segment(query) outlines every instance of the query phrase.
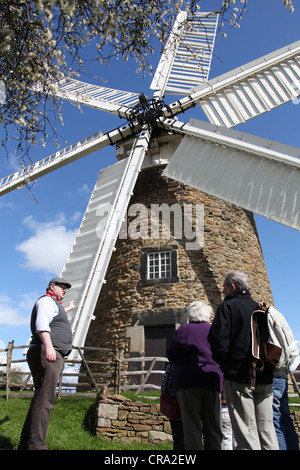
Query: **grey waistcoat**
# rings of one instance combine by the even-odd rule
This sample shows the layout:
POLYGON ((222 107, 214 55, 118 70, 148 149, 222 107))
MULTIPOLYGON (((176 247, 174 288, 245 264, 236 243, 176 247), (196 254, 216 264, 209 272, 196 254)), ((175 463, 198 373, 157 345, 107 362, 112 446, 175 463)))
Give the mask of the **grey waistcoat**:
MULTIPOLYGON (((68 320, 67 315, 62 305, 52 297, 49 297, 57 304, 59 311, 58 315, 54 316, 54 317, 49 326, 50 328, 50 335, 52 343, 54 348, 59 351, 64 355, 68 354, 72 349, 72 334, 70 324, 68 320)), ((37 310, 35 304, 32 311, 31 318, 31 324, 32 338, 31 345, 41 345, 41 340, 38 334, 35 329, 36 321, 37 310)))

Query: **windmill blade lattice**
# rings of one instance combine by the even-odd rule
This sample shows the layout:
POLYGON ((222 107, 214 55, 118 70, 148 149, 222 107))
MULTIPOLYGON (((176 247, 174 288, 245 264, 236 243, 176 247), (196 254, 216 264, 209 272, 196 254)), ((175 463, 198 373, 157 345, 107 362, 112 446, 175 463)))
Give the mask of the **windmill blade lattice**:
POLYGON ((262 114, 276 107, 295 99, 300 93, 300 41, 297 42, 217 78, 209 81, 207 85, 203 85, 196 90, 194 97, 198 93, 204 97, 198 101, 210 122, 219 126, 232 127, 242 123, 254 117, 262 114))
POLYGON ((58 81, 56 95, 64 99, 88 106, 117 115, 123 118, 127 118, 128 113, 132 107, 136 105, 139 101, 139 94, 130 92, 113 89, 87 83, 69 78, 58 81))
POLYGON ((101 131, 71 145, 39 161, 0 180, 0 195, 4 194, 21 187, 34 181, 38 178, 57 169, 109 145, 113 145, 127 137, 136 133, 141 128, 130 124, 112 130, 104 134, 101 131))
POLYGON ((201 190, 208 194, 213 195, 289 227, 300 231, 300 149, 287 146, 239 132, 216 127, 199 121, 193 120, 191 125, 175 121, 168 124, 164 122, 165 127, 181 129, 185 136, 163 173, 167 177, 201 190))
MULTIPOLYGON (((222 76, 212 80, 198 88, 188 96, 173 103, 161 110, 160 114, 155 113, 154 118, 174 116, 191 108, 197 103, 201 106, 210 121, 214 124, 229 127, 239 124, 296 98, 300 92, 300 41, 297 42, 222 76)), ((136 133, 140 127, 140 123, 136 126, 135 119, 131 119, 130 124, 104 134, 85 139, 30 166, 0 180, 0 194, 4 194, 26 183, 109 144, 114 144, 120 138, 126 138, 129 134, 136 133), (94 139, 101 142, 92 146, 90 142, 94 139), (83 149, 88 149, 87 154, 83 149)), ((111 102, 107 102, 104 106, 108 112, 113 112, 128 119, 132 116, 136 117, 136 109, 111 102)), ((165 85, 161 84, 162 89, 156 89, 156 102, 162 94, 165 85)), ((76 93, 72 91, 72 99, 76 100, 76 93)), ((136 102, 136 94, 132 99, 136 102)), ((88 98, 84 98, 83 102, 88 98)))
POLYGON ((150 89, 154 90, 154 96, 156 96, 157 90, 161 93, 174 94, 186 94, 194 87, 207 80, 209 74, 213 51, 218 21, 218 15, 209 13, 198 13, 192 17, 188 16, 187 12, 181 12, 178 16, 171 33, 155 73, 150 89))

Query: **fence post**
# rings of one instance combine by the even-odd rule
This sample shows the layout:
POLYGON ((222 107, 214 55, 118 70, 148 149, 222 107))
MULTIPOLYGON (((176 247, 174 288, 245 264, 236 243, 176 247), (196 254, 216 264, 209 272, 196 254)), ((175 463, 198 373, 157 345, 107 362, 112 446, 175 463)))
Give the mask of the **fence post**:
POLYGON ((13 350, 14 341, 8 343, 7 354, 6 374, 6 401, 8 401, 10 392, 10 387, 11 369, 11 365, 13 350))
POLYGON ((119 353, 118 364, 118 392, 116 393, 120 394, 121 388, 121 371, 122 361, 123 351, 122 349, 119 353))
POLYGON ((114 352, 114 367, 113 380, 114 394, 118 393, 117 392, 117 387, 118 365, 118 361, 119 351, 117 347, 114 352))
POLYGON ((157 357, 154 357, 151 363, 147 373, 142 381, 142 382, 135 393, 137 395, 143 390, 146 383, 153 369, 156 362, 157 357))
POLYGON ((83 363, 87 371, 87 375, 90 377, 91 381, 94 386, 94 387, 98 395, 99 393, 99 388, 91 372, 87 362, 85 359, 85 358, 80 347, 78 347, 78 350, 82 360, 82 365, 83 363))

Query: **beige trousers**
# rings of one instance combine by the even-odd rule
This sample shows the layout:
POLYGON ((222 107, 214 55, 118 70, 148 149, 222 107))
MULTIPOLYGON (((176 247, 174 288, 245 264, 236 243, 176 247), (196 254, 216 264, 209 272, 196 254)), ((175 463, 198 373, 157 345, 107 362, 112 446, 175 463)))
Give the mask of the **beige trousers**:
POLYGON ((275 430, 273 423, 273 403, 272 384, 266 385, 257 385, 254 391, 250 389, 250 384, 244 384, 231 381, 225 379, 224 384, 225 397, 228 407, 232 425, 234 437, 237 444, 237 450, 278 450, 278 443, 275 430))

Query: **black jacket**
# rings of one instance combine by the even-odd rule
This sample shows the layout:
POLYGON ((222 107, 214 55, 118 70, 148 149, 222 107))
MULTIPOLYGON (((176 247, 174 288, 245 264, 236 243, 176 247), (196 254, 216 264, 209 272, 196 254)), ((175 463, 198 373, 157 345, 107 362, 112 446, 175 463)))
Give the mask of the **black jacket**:
MULTIPOLYGON (((225 379, 243 383, 250 383, 253 375, 251 345, 251 314, 259 305, 252 299, 248 290, 244 291, 235 291, 224 299, 223 303, 219 305, 208 338, 211 347, 213 359, 219 363, 225 379)), ((257 373, 257 383, 272 383, 272 373, 268 371, 257 373)))

